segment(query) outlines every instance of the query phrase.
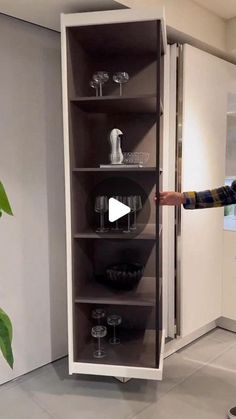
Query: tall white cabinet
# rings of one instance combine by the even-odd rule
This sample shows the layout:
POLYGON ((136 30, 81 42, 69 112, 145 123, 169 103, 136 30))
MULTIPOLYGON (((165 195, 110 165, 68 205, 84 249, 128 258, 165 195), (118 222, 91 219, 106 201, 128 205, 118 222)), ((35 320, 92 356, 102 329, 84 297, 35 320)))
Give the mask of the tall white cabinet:
POLYGON ((235 303, 236 293, 236 231, 224 231, 223 268, 222 298, 222 317, 220 323, 222 326, 230 329, 236 331, 236 307, 235 303))
MULTIPOLYGON (((198 191, 215 188, 224 185, 227 129, 227 113, 229 97, 236 93, 236 66, 222 59, 186 44, 178 49, 176 45, 171 46, 166 62, 166 87, 168 123, 168 145, 166 138, 164 150, 164 159, 170 172, 167 177, 164 169, 164 188, 171 190, 178 187, 180 191, 198 191), (174 146, 176 149, 176 161, 172 158, 174 146), (175 185, 171 174, 176 170, 175 185), (173 141, 176 134, 176 143, 173 141)), ((170 336, 175 338, 165 346, 168 354, 187 344, 217 326, 223 327, 236 331, 236 318, 235 299, 236 291, 235 262, 236 258, 235 249, 235 232, 224 231, 224 208, 196 210, 186 210, 182 207, 176 215, 176 248, 175 271, 173 267, 173 260, 169 263, 166 255, 173 254, 173 213, 169 208, 165 209, 163 226, 165 248, 164 271, 167 297, 164 314, 165 324, 170 336), (175 328, 173 328, 173 317, 169 313, 175 313, 175 328)))
MULTIPOLYGON (((185 44, 183 54, 183 116, 182 159, 182 191, 211 189, 224 184, 226 129, 227 95, 226 86, 226 76, 224 66, 224 62, 220 59, 185 44)), ((222 284, 223 225, 223 208, 192 211, 182 209, 180 257, 181 287, 181 335, 185 336, 218 318, 221 314, 222 284)))
MULTIPOLYGON (((183 101, 182 138, 178 139, 182 142, 182 165, 181 182, 183 191, 193 190, 197 191, 214 188, 224 185, 227 127, 227 110, 229 93, 236 93, 236 69, 235 65, 188 45, 183 46, 183 101)), ((199 330, 206 331, 216 325, 225 325, 221 321, 222 316, 236 320, 236 311, 234 303, 236 288, 234 280, 235 276, 235 254, 233 247, 232 235, 224 236, 223 225, 224 208, 220 208, 197 210, 186 210, 182 208, 181 213, 181 230, 179 238, 179 247, 180 325, 180 336, 184 338, 196 334, 199 330)))

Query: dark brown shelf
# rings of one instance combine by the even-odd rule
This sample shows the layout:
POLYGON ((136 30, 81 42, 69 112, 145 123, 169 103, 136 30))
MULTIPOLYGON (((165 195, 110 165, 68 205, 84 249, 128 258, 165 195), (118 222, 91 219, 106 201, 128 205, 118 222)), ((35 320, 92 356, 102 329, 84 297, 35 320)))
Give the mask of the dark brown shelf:
POLYGON ((149 95, 137 96, 118 96, 86 97, 80 97, 72 98, 70 102, 74 103, 86 112, 94 113, 147 113, 156 114, 156 102, 157 100, 156 95, 148 94, 149 95))
MULTIPOLYGON (((156 237, 155 224, 149 224, 143 229, 140 227, 138 227, 140 233, 137 234, 137 231, 133 233, 125 233, 121 232, 117 233, 112 231, 110 231, 106 233, 99 233, 99 234, 92 230, 88 230, 74 235, 74 239, 82 239, 80 238, 89 239, 120 239, 124 240, 128 239, 143 240, 156 240, 156 237)), ((159 229, 159 234, 161 234, 162 226, 160 226, 159 229)))
POLYGON ((113 345, 109 344, 109 337, 102 339, 102 345, 106 352, 107 356, 101 359, 97 359, 92 356, 95 349, 95 339, 90 338, 76 357, 75 362, 95 363, 102 364, 120 365, 152 368, 156 368, 155 355, 155 346, 156 332, 153 330, 134 330, 117 328, 117 335, 121 342, 119 345, 113 345))
MULTIPOLYGON (((156 167, 138 167, 140 168, 134 167, 116 167, 118 166, 114 167, 100 168, 101 167, 93 168, 88 167, 82 168, 75 168, 74 167, 73 172, 153 172, 155 173, 157 169, 156 167)), ((162 173, 163 169, 159 169, 159 172, 162 173)))
POLYGON ((154 307, 156 303, 155 302, 155 294, 156 278, 152 277, 143 277, 135 290, 127 291, 119 291, 111 289, 101 283, 97 282, 94 280, 87 283, 75 299, 75 303, 82 303, 118 305, 139 306, 154 307))
MULTIPOLYGON (((157 21, 151 20, 152 21, 134 22, 125 22, 113 24, 96 25, 92 25, 77 27, 73 27, 69 29, 70 31, 82 46, 86 53, 91 55, 96 58, 101 60, 101 56, 108 55, 110 54, 114 61, 118 63, 120 56, 125 56, 128 61, 133 61, 139 59, 147 54, 152 54, 154 58, 156 58, 157 48, 157 21)), ((163 41, 162 43, 162 50, 163 48, 163 41)))

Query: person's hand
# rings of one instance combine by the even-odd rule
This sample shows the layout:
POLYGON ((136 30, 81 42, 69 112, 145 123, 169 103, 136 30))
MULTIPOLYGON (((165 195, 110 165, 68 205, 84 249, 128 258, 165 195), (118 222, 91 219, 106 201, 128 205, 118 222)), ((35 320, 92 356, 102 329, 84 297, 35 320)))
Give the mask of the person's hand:
POLYGON ((163 191, 165 192, 160 192, 159 199, 159 204, 162 205, 169 205, 178 206, 182 204, 184 204, 185 200, 183 193, 176 192, 172 191, 171 192, 167 192, 163 191))

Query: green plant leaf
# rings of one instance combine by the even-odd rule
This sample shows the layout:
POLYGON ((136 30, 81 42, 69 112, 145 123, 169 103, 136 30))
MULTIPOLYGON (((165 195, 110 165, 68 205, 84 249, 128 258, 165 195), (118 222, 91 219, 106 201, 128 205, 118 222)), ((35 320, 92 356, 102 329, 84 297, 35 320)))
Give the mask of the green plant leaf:
POLYGON ((11 321, 9 317, 4 310, 0 308, 0 320, 2 320, 6 326, 7 327, 10 339, 11 343, 12 341, 12 325, 11 321))
MULTIPOLYGON (((0 350, 10 367, 13 368, 14 360, 12 349, 12 325, 10 319, 6 313, 0 308, 0 350)), ((3 211, 10 215, 13 215, 12 210, 2 183, 0 181, 0 218, 3 211)))
POLYGON ((13 213, 7 196, 3 185, 1 181, 0 184, 0 209, 6 213, 10 215, 13 215, 13 213))
POLYGON ((11 368, 13 368, 13 365, 14 361, 11 343, 12 341, 12 327, 11 322, 9 318, 5 312, 1 309, 0 310, 0 350, 1 350, 4 357, 8 363, 11 368))

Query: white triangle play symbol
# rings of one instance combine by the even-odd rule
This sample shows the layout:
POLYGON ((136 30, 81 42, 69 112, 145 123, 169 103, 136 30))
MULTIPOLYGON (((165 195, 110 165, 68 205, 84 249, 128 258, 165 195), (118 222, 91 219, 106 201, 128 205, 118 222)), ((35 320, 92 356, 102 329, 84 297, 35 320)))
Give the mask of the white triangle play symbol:
POLYGON ((110 198, 109 201, 109 210, 108 217, 110 222, 113 222, 121 218, 131 212, 131 208, 128 206, 113 198, 110 198))

